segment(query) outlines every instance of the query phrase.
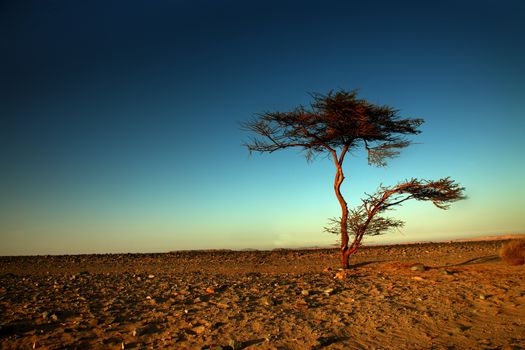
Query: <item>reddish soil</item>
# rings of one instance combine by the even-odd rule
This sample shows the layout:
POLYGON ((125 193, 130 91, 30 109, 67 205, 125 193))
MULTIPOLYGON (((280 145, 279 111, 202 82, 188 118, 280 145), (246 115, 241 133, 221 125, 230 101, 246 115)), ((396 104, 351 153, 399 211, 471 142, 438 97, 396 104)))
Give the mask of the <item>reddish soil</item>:
POLYGON ((364 248, 352 258, 353 267, 345 278, 339 279, 337 250, 291 250, 242 252, 226 251, 194 251, 157 254, 126 254, 18 257, 0 257, 0 349, 362 349, 525 349, 525 266, 507 266, 496 255, 502 241, 474 242, 403 245, 364 248))

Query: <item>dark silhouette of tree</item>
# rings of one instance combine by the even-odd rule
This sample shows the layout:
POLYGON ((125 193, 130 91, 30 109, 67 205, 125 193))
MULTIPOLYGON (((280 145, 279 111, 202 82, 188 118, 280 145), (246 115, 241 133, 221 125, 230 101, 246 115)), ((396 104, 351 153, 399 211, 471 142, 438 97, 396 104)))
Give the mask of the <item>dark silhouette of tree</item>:
MULTIPOLYGON (((325 154, 332 158, 336 169, 334 184, 334 190, 341 207, 342 213, 339 225, 341 237, 341 262, 343 267, 349 267, 348 260, 354 246, 349 245, 348 224, 348 206, 340 190, 344 179, 343 162, 348 152, 360 148, 367 151, 369 165, 385 166, 389 158, 396 157, 402 149, 412 144, 405 136, 418 134, 422 119, 401 118, 396 110, 388 106, 379 106, 357 97, 357 92, 340 90, 336 92, 331 91, 325 95, 317 93, 311 95, 313 99, 309 107, 300 106, 289 112, 263 112, 251 121, 242 124, 243 129, 257 134, 245 146, 252 152, 269 153, 286 148, 297 147, 304 151, 308 162, 320 154, 325 154)), ((373 224, 368 224, 366 229, 370 230, 376 225, 380 225, 380 220, 376 219, 373 224)))
MULTIPOLYGON (((351 255, 359 248, 364 235, 377 236, 385 233, 390 230, 402 227, 404 223, 403 221, 383 216, 386 211, 391 210, 409 200, 430 201, 437 207, 444 210, 448 209, 451 203, 466 198, 463 193, 464 189, 448 177, 436 181, 413 179, 399 183, 391 187, 380 186, 376 193, 372 194, 361 200, 362 204, 358 207, 350 210, 347 223, 349 232, 352 234, 353 240, 348 249, 347 254, 351 255)), ((331 226, 325 228, 326 231, 334 234, 339 233, 340 223, 340 219, 331 219, 331 226)))

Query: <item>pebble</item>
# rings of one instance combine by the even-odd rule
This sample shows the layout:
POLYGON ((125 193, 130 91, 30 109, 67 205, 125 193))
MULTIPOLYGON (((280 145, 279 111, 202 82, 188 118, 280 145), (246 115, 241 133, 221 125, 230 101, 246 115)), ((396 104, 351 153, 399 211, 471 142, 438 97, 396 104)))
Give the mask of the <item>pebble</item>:
POLYGON ((297 300, 297 306, 301 307, 306 306, 308 306, 308 302, 304 299, 301 298, 297 300))
POLYGON ((341 270, 336 273, 334 278, 337 279, 345 279, 347 276, 347 272, 345 270, 341 270))
POLYGON ((455 328, 458 333, 461 333, 466 331, 472 328, 470 326, 460 325, 455 328))
POLYGON ((242 349, 243 345, 242 343, 234 339, 233 339, 229 341, 229 346, 234 350, 238 350, 242 349))
POLYGON ((413 271, 425 271, 426 269, 426 267, 425 266, 421 264, 419 264, 412 266, 410 269, 413 271))
POLYGON ((332 294, 334 291, 334 289, 333 288, 329 288, 325 290, 324 289, 323 293, 328 296, 332 294))
POLYGON ((229 305, 225 303, 219 302, 214 304, 216 305, 216 306, 221 309, 229 309, 229 305))
POLYGON ((202 325, 192 328, 192 331, 196 333, 197 334, 201 334, 205 332, 206 331, 206 327, 202 325))
POLYGON ((266 306, 271 306, 275 305, 274 301, 269 297, 264 297, 260 299, 260 303, 266 306))

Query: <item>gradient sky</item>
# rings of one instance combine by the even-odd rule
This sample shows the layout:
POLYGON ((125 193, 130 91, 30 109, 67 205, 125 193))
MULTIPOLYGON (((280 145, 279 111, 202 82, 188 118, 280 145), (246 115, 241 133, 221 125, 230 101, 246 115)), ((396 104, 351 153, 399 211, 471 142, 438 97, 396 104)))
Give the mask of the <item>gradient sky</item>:
POLYGON ((0 255, 130 252, 158 252, 182 249, 221 248, 267 248, 336 244, 338 237, 322 232, 328 218, 341 215, 332 187, 334 168, 330 160, 322 157, 309 164, 297 150, 250 156, 241 145, 249 137, 237 124, 262 111, 285 111, 310 101, 309 92, 326 92, 332 89, 359 89, 361 97, 397 108, 404 117, 420 117, 426 121, 414 144, 386 168, 370 168, 361 152, 346 158, 344 193, 350 205, 355 205, 364 192, 373 192, 379 183, 390 184, 412 177, 435 179, 449 175, 466 187, 468 198, 444 212, 427 203, 409 203, 391 214, 407 221, 405 229, 372 240, 376 242, 430 240, 525 231, 524 199, 525 103, 525 2, 520 0, 432 1, 259 1, 25 1, 9 0, 0 2, 0 255))

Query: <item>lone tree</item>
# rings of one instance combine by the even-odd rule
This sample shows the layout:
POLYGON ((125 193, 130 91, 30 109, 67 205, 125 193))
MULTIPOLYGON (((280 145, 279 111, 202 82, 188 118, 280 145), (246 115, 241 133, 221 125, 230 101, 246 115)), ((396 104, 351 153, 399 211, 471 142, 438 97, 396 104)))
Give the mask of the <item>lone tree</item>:
MULTIPOLYGON (((401 118, 396 110, 388 106, 379 106, 357 97, 357 92, 340 90, 336 92, 331 91, 325 95, 317 93, 312 94, 313 101, 308 108, 300 106, 289 112, 264 112, 251 121, 242 124, 243 129, 257 134, 246 145, 250 152, 270 153, 282 149, 297 147, 303 150, 308 161, 312 160, 316 155, 324 153, 332 157, 336 170, 334 190, 342 210, 341 218, 337 221, 341 237, 341 263, 344 268, 349 267, 349 257, 358 248, 362 238, 361 233, 372 232, 382 224, 386 226, 396 226, 395 221, 384 221, 375 215, 385 209, 385 204, 380 204, 371 218, 360 223, 361 231, 354 231, 354 225, 359 221, 353 217, 359 213, 353 211, 349 222, 349 212, 347 203, 341 193, 341 186, 345 178, 342 165, 346 155, 351 150, 361 148, 367 151, 369 164, 381 167, 386 165, 389 158, 396 157, 402 149, 412 144, 405 136, 419 134, 419 126, 423 123, 422 119, 401 118), (353 243, 349 245, 349 223, 354 237, 353 243)), ((402 195, 406 192, 395 192, 402 195)), ((421 193, 420 200, 425 197, 421 193)))

